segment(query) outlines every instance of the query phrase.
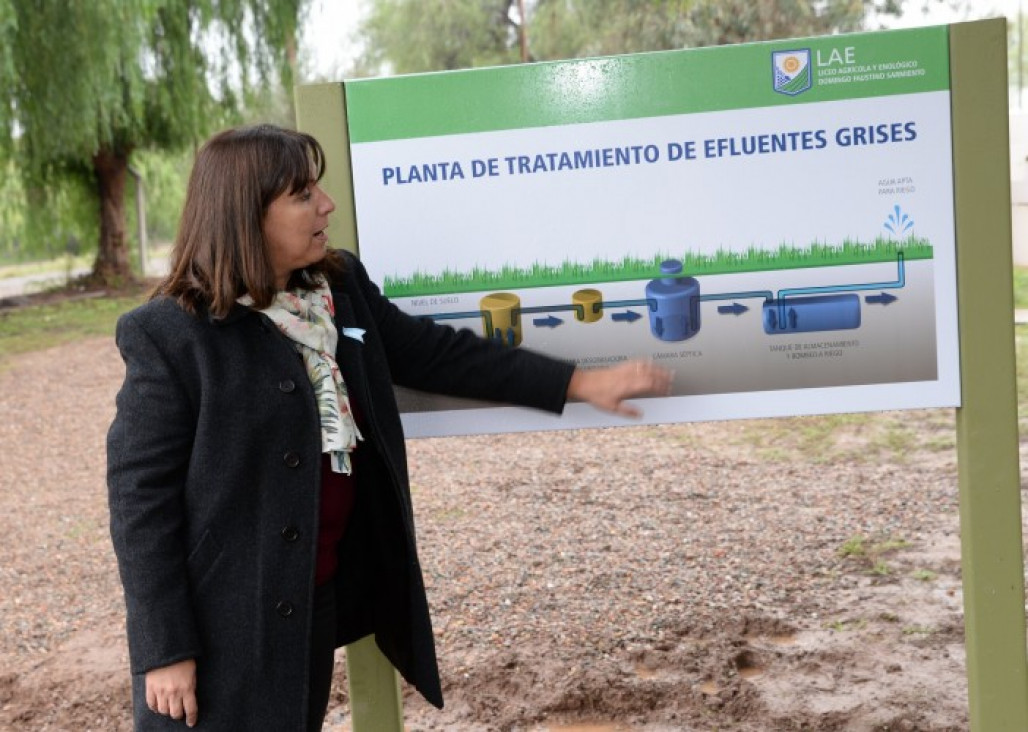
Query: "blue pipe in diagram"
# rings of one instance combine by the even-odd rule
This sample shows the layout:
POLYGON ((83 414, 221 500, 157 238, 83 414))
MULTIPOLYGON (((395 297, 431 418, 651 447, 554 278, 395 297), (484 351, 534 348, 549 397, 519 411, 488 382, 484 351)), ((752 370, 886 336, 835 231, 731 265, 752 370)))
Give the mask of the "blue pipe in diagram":
MULTIPOLYGON (((782 289, 775 300, 765 302, 763 308, 763 326, 765 333, 771 335, 804 332, 851 329, 858 328, 861 322, 860 300, 854 291, 903 288, 905 284, 905 266, 903 252, 897 252, 897 277, 895 281, 885 282, 782 289)), ((884 298, 893 296, 882 293, 878 300, 886 304, 891 301, 884 298)))

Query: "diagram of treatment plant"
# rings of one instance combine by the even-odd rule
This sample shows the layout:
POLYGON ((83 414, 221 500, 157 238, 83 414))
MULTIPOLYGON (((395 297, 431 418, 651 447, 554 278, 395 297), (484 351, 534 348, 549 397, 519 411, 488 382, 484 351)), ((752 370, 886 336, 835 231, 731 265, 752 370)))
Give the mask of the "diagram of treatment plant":
MULTIPOLYGON (((587 283, 527 286, 397 298, 387 284, 386 293, 410 313, 467 328, 512 347, 526 347, 575 362, 583 367, 606 365, 630 358, 651 358, 676 371, 675 395, 702 394, 931 380, 937 376, 933 264, 931 243, 907 235, 914 222, 896 205, 883 224, 888 235, 869 244, 821 245, 803 250, 782 248, 782 252, 751 251, 729 257, 718 266, 670 256, 650 264, 651 277, 587 283)), ((430 401, 404 405, 410 412, 443 407, 430 401)))

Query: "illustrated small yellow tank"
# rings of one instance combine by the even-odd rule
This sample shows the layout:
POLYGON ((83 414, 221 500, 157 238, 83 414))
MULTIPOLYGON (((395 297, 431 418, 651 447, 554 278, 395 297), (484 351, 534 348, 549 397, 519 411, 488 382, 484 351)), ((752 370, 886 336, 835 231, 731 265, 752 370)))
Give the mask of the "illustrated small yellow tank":
POLYGON ((512 293, 499 292, 486 295, 480 300, 480 309, 483 314, 483 330, 487 338, 497 339, 511 346, 519 346, 522 341, 521 319, 516 313, 520 308, 521 303, 519 297, 512 293))
POLYGON ((599 321, 602 317, 602 293, 596 289, 583 289, 575 292, 572 298, 572 304, 576 306, 580 305, 583 306, 584 312, 576 307, 575 316, 579 321, 589 323, 599 321))

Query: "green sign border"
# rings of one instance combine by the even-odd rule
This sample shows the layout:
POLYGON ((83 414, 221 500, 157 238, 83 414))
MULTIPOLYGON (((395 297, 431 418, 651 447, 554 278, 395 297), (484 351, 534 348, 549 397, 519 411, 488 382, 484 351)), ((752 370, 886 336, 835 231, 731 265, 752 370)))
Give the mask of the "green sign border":
POLYGON ((667 116, 692 113, 813 103, 944 90, 949 87, 949 54, 947 26, 683 50, 348 81, 346 87, 350 139, 353 144, 459 134, 667 116), (784 51, 808 51, 811 88, 794 94, 775 92, 772 55, 784 51), (822 83, 848 76, 848 83, 822 83))

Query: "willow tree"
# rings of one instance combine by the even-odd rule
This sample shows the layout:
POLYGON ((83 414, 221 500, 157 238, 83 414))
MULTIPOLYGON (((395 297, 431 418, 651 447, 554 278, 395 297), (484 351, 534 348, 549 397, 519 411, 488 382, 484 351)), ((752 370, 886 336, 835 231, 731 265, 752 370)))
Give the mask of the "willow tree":
POLYGON ((517 7, 517 0, 371 0, 359 31, 363 39, 364 52, 358 62, 357 73, 372 75, 386 71, 399 74, 431 70, 447 70, 512 63, 519 59, 514 47, 516 26, 511 16, 512 9, 517 7))
POLYGON ((291 63, 299 15, 306 0, 92 0, 83 3, 64 0, 0 0, 0 88, 6 101, 0 104, 0 151, 13 160, 23 175, 30 200, 28 215, 31 230, 45 236, 49 205, 64 187, 88 184, 95 193, 99 238, 93 274, 102 283, 132 279, 125 230, 124 192, 133 152, 145 148, 175 149, 194 144, 211 130, 235 118, 246 99, 266 88, 291 84, 291 63))
POLYGON ((356 68, 358 74, 403 73, 513 63, 523 58, 519 48, 522 38, 527 38, 528 59, 536 61, 682 48, 811 35, 824 35, 864 29, 887 17, 939 5, 958 6, 970 4, 970 0, 523 0, 367 0, 367 13, 361 27, 365 51, 356 68))

